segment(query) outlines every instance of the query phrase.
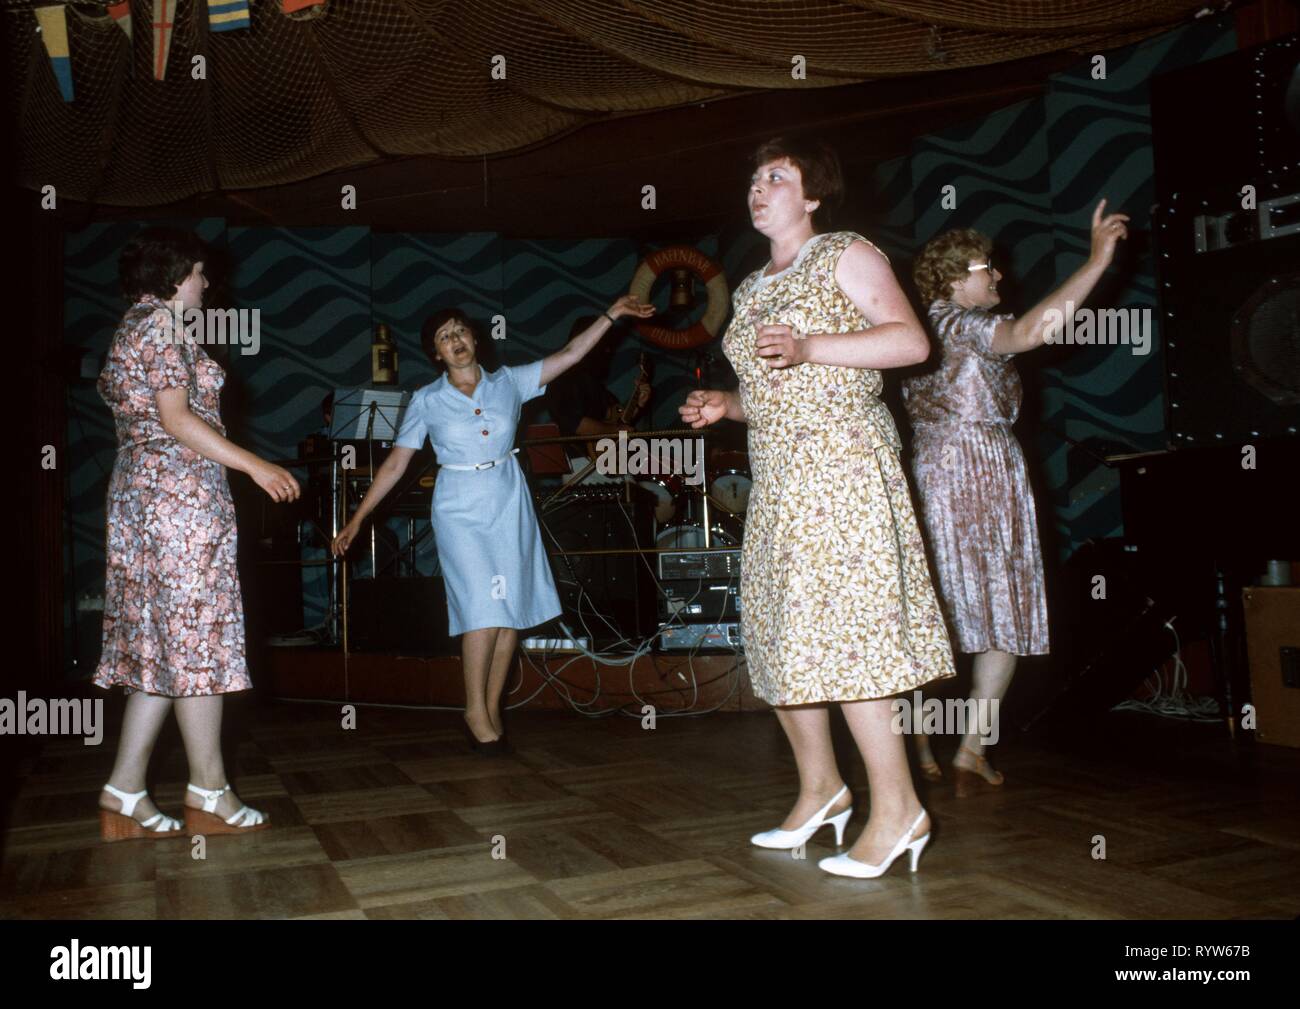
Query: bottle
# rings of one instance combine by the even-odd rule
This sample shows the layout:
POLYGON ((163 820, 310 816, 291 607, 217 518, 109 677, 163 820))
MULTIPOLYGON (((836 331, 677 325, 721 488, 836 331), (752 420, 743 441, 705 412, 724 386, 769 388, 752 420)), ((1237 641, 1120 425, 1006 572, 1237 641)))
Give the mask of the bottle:
POLYGON ((395 385, 398 381, 398 349, 391 337, 388 326, 382 322, 376 325, 376 331, 372 347, 372 385, 395 385))

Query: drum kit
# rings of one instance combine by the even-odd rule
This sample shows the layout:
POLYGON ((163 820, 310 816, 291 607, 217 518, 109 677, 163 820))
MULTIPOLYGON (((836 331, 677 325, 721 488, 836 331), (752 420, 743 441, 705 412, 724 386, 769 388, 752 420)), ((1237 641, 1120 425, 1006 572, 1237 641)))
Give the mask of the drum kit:
POLYGON ((693 550, 706 548, 703 515, 710 517, 711 545, 715 547, 738 547, 741 543, 752 483, 747 452, 728 449, 711 452, 703 489, 690 487, 681 475, 646 476, 636 480, 636 484, 655 498, 656 548, 670 550, 693 550), (708 497, 708 508, 704 508, 704 492, 708 497))

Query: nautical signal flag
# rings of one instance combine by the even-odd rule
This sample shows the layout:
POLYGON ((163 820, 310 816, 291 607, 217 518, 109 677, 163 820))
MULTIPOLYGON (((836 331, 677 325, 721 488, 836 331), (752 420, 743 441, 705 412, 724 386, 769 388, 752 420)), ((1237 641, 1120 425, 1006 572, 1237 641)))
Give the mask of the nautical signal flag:
POLYGON ((107 9, 117 25, 124 31, 128 39, 132 38, 132 24, 129 0, 123 0, 123 2, 109 5, 107 9))
POLYGON ((250 26, 250 16, 248 0, 207 0, 210 31, 216 32, 247 28, 250 26))
POLYGON ((37 19, 41 36, 64 102, 72 102, 74 97, 73 85, 67 29, 65 4, 38 8, 34 12, 37 19))
POLYGON ((164 80, 175 21, 177 0, 153 0, 152 31, 154 46, 153 66, 155 80, 164 80))

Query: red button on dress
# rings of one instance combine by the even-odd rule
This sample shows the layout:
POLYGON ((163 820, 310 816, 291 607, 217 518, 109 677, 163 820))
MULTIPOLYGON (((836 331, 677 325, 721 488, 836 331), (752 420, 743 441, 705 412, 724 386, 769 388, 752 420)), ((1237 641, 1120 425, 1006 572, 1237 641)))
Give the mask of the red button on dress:
POLYGON ((483 436, 487 436, 489 435, 489 431, 485 429, 481 432, 483 436))
POLYGON ((480 415, 482 411, 481 410, 480 408, 475 408, 475 413, 476 415, 480 415))

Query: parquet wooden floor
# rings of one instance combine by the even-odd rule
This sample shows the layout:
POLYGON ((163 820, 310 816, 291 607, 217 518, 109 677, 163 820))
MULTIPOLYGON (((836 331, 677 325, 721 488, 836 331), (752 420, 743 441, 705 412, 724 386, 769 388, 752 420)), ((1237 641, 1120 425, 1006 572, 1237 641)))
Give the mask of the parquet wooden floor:
MULTIPOLYGON (((879 881, 828 877, 815 866, 834 840, 828 829, 809 842, 805 860, 749 846, 750 834, 779 824, 793 798, 797 778, 783 735, 770 712, 659 720, 653 731, 630 718, 585 719, 569 713, 517 712, 508 716, 513 755, 487 758, 468 751, 455 713, 361 708, 356 729, 341 729, 338 707, 267 702, 235 709, 229 719, 228 766, 242 799, 271 813, 275 827, 258 835, 207 838, 206 858, 195 859, 188 839, 104 844, 99 841, 95 797, 111 766, 115 737, 97 747, 55 738, 24 758, 18 790, 8 808, 0 880, 0 913, 7 918, 595 918, 640 917, 848 918, 1290 918, 1300 911, 1300 751, 1229 742, 1217 726, 1165 726, 1143 716, 1113 715, 1087 750, 1022 737, 1004 740, 996 759, 1009 781, 1000 794, 957 801, 945 785, 922 792, 936 830, 915 877, 901 860, 879 881), (1095 835, 1105 837, 1106 859, 1093 858, 1095 835)), ((186 764, 172 723, 154 756, 155 796, 164 810, 179 815, 186 764)), ((836 745, 859 800, 846 840, 855 838, 866 818, 865 774, 839 724, 836 745)), ((938 741, 941 760, 953 744, 938 741)))

